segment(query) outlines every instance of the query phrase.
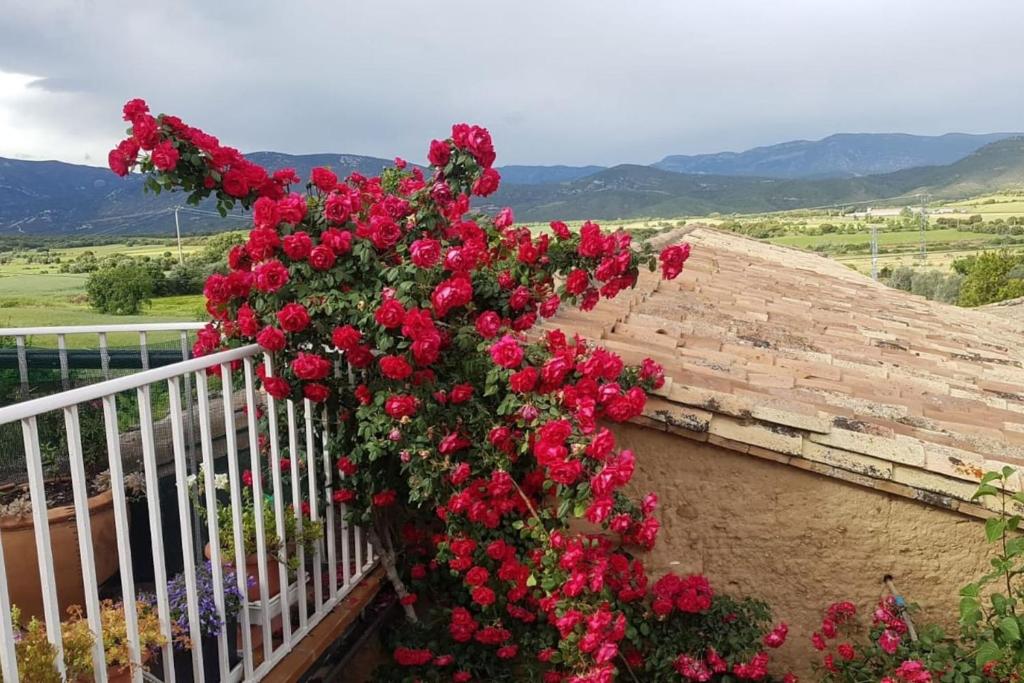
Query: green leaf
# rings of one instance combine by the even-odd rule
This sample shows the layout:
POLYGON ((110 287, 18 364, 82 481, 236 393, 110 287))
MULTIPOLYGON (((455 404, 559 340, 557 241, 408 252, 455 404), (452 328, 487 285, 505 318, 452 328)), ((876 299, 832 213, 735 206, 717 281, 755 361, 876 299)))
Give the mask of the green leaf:
POLYGON ((965 597, 960 600, 959 610, 961 622, 965 624, 975 624, 982 617, 977 598, 965 597))
POLYGON ((985 641, 980 646, 976 655, 976 665, 981 668, 990 661, 996 660, 1000 658, 1002 653, 998 645, 992 641, 985 641))
POLYGON ((1021 637, 1020 625, 1016 618, 1012 616, 1006 616, 1000 621, 999 626, 1000 630, 1007 639, 1012 642, 1020 641, 1021 637))
POLYGON ((973 494, 972 499, 976 499, 981 497, 998 495, 999 490, 991 485, 984 484, 979 486, 978 490, 973 494))
POLYGON ((988 484, 988 483, 1001 478, 1002 476, 999 472, 993 471, 989 471, 984 474, 980 480, 980 484, 983 485, 988 484))
POLYGON ((1006 521, 1001 518, 991 518, 986 521, 985 526, 986 539, 991 543, 1002 537, 1006 527, 1006 521))

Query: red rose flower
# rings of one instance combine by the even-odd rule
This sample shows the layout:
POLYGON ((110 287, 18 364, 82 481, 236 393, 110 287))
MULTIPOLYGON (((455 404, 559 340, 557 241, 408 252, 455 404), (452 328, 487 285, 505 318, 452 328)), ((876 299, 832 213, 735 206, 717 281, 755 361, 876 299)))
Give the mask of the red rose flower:
POLYGON ((378 362, 381 371, 384 376, 390 379, 397 380, 403 380, 409 377, 412 373, 412 368, 404 357, 396 355, 385 355, 380 358, 378 362))
POLYGON ((158 170, 166 172, 174 169, 177 165, 179 158, 179 152, 170 141, 163 141, 155 147, 151 155, 151 159, 153 164, 158 170))
POLYGON ((689 257, 690 253, 690 246, 687 242, 683 244, 671 246, 662 251, 659 257, 661 263, 662 273, 664 278, 669 280, 674 279, 680 274, 686 261, 689 257))
POLYGON ((436 167, 445 167, 450 159, 451 151, 449 144, 445 141, 433 140, 430 144, 428 155, 428 160, 430 164, 436 167))
POLYGON ((579 269, 574 269, 567 277, 565 283, 566 292, 572 295, 578 295, 585 291, 589 285, 589 276, 586 271, 579 269))
POLYGON ((328 246, 322 244, 312 249, 309 258, 309 263, 314 270, 322 271, 329 270, 335 263, 336 259, 335 252, 328 246))
POLYGON ((333 502, 337 504, 342 504, 350 502, 356 498, 355 492, 349 489, 339 489, 333 492, 332 497, 333 502))
POLYGON ((405 317, 406 311, 403 305, 395 299, 386 299, 376 310, 374 316, 377 323, 386 328, 391 329, 399 327, 403 324, 405 317))
POLYGON ((332 366, 330 361, 318 355, 304 352, 299 352, 296 358, 292 360, 291 365, 292 372, 300 379, 310 381, 324 379, 329 373, 332 366))
POLYGON ((344 255, 350 252, 352 248, 352 232, 345 231, 332 228, 324 231, 321 235, 320 239, 322 244, 328 247, 338 256, 344 255))
POLYGON ((290 235, 285 236, 282 241, 283 250, 290 259, 297 261, 306 259, 311 253, 313 246, 310 236, 305 231, 298 231, 290 235))
POLYGON ((437 318, 443 318, 453 309, 463 306, 470 302, 473 296, 472 282, 467 278, 457 276, 445 280, 438 284, 431 296, 431 301, 437 318))
POLYGON ((501 319, 495 311, 485 311, 478 316, 475 322, 475 327, 477 331, 483 338, 488 339, 492 338, 497 335, 501 327, 501 319))
POLYGON ((494 193, 499 188, 500 180, 500 175, 498 171, 492 168, 487 168, 475 182, 472 187, 473 194, 480 196, 487 196, 494 193))
POLYGON ((357 329, 349 325, 334 328, 332 335, 332 342, 336 348, 345 351, 351 350, 361 341, 362 335, 357 329))
POLYGON ((401 239, 402 233, 400 228, 396 222, 389 216, 376 215, 371 217, 369 229, 369 234, 370 240, 378 250, 386 250, 393 246, 401 239))
POLYGON ((281 243, 280 237, 275 230, 267 228, 256 228, 249 232, 249 238, 246 244, 246 251, 254 261, 266 260, 272 257, 281 243))
POLYGON ((305 217, 307 210, 306 198, 296 193, 292 193, 276 201, 281 221, 294 225, 300 224, 305 217))
POLYGON ((257 266, 254 272, 256 288, 265 293, 272 293, 278 290, 288 282, 289 278, 289 271, 280 261, 272 260, 257 266))
POLYGON ((139 98, 135 98, 126 102, 123 108, 123 121, 132 122, 139 118, 150 111, 148 106, 145 101, 139 98))
POLYGON ((418 405, 418 401, 414 396, 408 395, 395 395, 388 398, 385 403, 385 410, 386 414, 395 419, 400 419, 404 417, 410 417, 416 413, 418 405))
POLYGON ((291 388, 287 381, 280 377, 263 377, 262 382, 263 386, 269 395, 276 399, 281 400, 288 398, 291 392, 291 388))
POLYGON ((423 238, 415 241, 410 245, 410 259, 417 267, 424 268, 430 268, 436 265, 440 259, 441 251, 441 244, 438 240, 427 238, 423 238))
POLYGON ((474 602, 482 607, 486 607, 492 605, 495 600, 495 594, 493 590, 484 586, 478 586, 471 591, 471 597, 474 602))
POLYGON ((330 395, 330 389, 325 385, 317 383, 309 383, 303 386, 304 397, 315 403, 320 403, 326 400, 330 395))
POLYGON ((239 198, 246 197, 250 191, 249 183, 244 173, 240 170, 233 168, 223 174, 221 184, 224 192, 232 197, 239 198))
POLYGON ((311 177, 311 183, 323 192, 328 192, 334 189, 338 183, 338 179, 337 175, 328 169, 322 167, 312 168, 311 177))
POLYGON ((276 230, 281 220, 276 201, 265 197, 258 198, 253 206, 253 222, 256 227, 265 229, 276 230))
POLYGON ((386 507, 394 504, 397 497, 396 491, 388 489, 372 496, 372 505, 379 507, 386 507))
POLYGON ((355 368, 364 368, 369 366, 373 360, 372 350, 368 346, 362 345, 357 345, 345 351, 350 366, 351 365, 355 368))
POLYGON ((450 402, 454 404, 460 404, 469 400, 473 394, 473 387, 469 384, 458 384, 453 387, 450 394, 450 402))
POLYGON ((353 393, 357 400, 362 405, 368 405, 372 402, 373 398, 372 392, 370 390, 365 384, 360 384, 353 393))
POLYGON ((358 469, 348 456, 343 456, 337 461, 336 465, 337 469, 345 476, 352 476, 356 473, 358 469))
POLYGON ((303 305, 296 303, 288 303, 277 314, 278 321, 282 329, 290 333, 296 333, 301 332, 307 328, 310 322, 310 318, 306 309, 303 305))
POLYGON ((268 351, 273 352, 281 351, 286 346, 286 339, 284 333, 278 328, 271 326, 266 326, 257 335, 256 340, 259 345, 268 351))
POLYGON ((518 342, 515 338, 509 335, 505 335, 502 339, 490 347, 490 354, 494 363, 502 367, 510 369, 518 367, 521 363, 523 359, 523 351, 518 342))
POLYGON ((512 374, 509 379, 510 388, 517 393, 523 393, 532 391, 536 384, 538 379, 538 372, 536 368, 529 366, 512 374))

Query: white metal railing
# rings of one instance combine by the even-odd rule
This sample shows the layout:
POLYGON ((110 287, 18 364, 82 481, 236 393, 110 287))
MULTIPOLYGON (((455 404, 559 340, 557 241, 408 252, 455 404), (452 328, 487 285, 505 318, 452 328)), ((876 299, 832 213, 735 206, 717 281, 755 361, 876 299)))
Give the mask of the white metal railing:
MULTIPOLYGON (((158 619, 168 643, 162 648, 160 679, 168 683, 175 680, 165 544, 180 542, 185 580, 190 634, 201 634, 197 574, 197 539, 204 531, 195 525, 186 458, 188 439, 182 388, 194 384, 199 418, 199 449, 204 467, 204 498, 217 614, 224 623, 224 565, 233 565, 243 605, 239 614, 241 649, 230 653, 224 628, 216 644, 220 681, 259 681, 351 591, 376 563, 374 551, 357 527, 349 527, 334 511, 331 487, 333 463, 328 447, 331 424, 326 413, 306 399, 299 404, 287 399, 282 412, 276 401, 255 387, 256 364, 262 362, 268 375, 274 373, 271 361, 256 344, 137 373, 0 408, 0 425, 21 424, 47 637, 60 654, 62 646, 61 617, 51 547, 38 417, 59 410, 64 418, 88 624, 96 640, 92 652, 96 682, 107 681, 100 608, 79 415, 80 406, 101 402, 115 521, 121 587, 131 660, 141 662, 138 620, 117 396, 134 391, 141 442, 158 619), (265 538, 258 405, 264 408, 267 421, 274 522, 278 538, 285 539, 285 515, 293 514, 298 530, 304 522, 300 504, 286 510, 280 458, 286 448, 293 486, 290 493, 296 504, 301 498, 299 451, 304 449, 312 523, 324 522, 324 536, 307 558, 301 543, 295 546, 298 568, 293 577, 285 564, 277 564, 281 589, 276 597, 268 594, 268 559, 273 557, 265 538), (164 537, 152 397, 166 387, 180 540, 164 537), (242 470, 251 469, 259 600, 249 601, 243 535, 242 470), (229 502, 219 501, 214 485, 213 421, 218 401, 222 406, 229 502), (234 557, 223 557, 218 539, 217 510, 230 505, 234 557), (256 659, 252 639, 254 628, 262 637, 261 659, 256 659), (242 428, 237 424, 236 399, 244 397, 242 428), (238 433, 247 434, 247 452, 239 451, 238 433), (341 545, 342 581, 338 584, 337 545, 341 545), (220 379, 219 397, 210 387, 210 374, 220 379), (271 622, 280 617, 281 633, 276 639, 271 622), (286 444, 281 439, 281 428, 288 430, 286 444), (283 411, 285 425, 277 424, 283 411), (241 657, 233 667, 231 657, 241 657)), ((0 670, 6 683, 19 682, 15 642, 10 619, 11 597, 0 529, 0 670)), ((191 657, 194 680, 203 682, 203 639, 193 636, 191 657)), ((78 333, 80 328, 48 328, 62 334, 78 333)), ((133 682, 144 680, 141 666, 133 670, 133 682)), ((289 543, 281 543, 281 559, 287 561, 289 543)), ((22 328, 21 336, 39 333, 30 328, 22 328)))
POLYGON ((81 326, 63 326, 0 328, 0 338, 11 337, 15 338, 22 395, 28 397, 30 383, 27 340, 32 337, 56 338, 58 351, 62 383, 65 390, 70 388, 70 371, 67 340, 68 335, 96 335, 104 379, 110 379, 109 335, 123 333, 137 334, 142 369, 149 369, 149 333, 178 333, 183 361, 187 360, 190 354, 189 333, 202 329, 206 323, 198 322, 176 322, 171 323, 114 324, 81 326))

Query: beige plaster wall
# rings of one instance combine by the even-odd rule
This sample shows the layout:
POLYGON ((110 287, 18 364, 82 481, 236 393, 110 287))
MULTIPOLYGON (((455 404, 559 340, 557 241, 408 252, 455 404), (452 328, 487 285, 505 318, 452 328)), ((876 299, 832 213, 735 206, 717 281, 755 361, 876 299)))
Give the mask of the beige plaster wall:
POLYGON ((772 605, 777 618, 790 624, 790 642, 778 653, 779 663, 795 669, 804 680, 815 680, 806 663, 818 657, 809 644, 810 634, 818 627, 824 607, 836 600, 853 600, 869 622, 871 609, 883 593, 882 576, 892 574, 902 594, 923 607, 919 621, 945 621, 948 627, 956 617, 958 587, 985 571, 989 552, 979 520, 754 457, 635 425, 618 428, 619 446, 633 449, 637 455, 636 492, 654 491, 659 495, 662 530, 657 548, 646 558, 653 577, 668 571, 705 573, 718 591, 764 599, 772 605))

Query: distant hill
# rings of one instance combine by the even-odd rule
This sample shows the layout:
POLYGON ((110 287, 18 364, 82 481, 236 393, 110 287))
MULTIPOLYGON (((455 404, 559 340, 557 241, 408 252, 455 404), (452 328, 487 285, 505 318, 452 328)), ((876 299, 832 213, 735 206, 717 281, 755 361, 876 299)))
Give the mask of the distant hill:
MULTIPOLYGON (((935 199, 952 199, 1024 185, 1024 137, 995 141, 952 163, 849 178, 799 179, 675 172, 643 165, 621 165, 582 175, 591 167, 504 167, 505 180, 499 192, 476 205, 485 210, 511 205, 520 220, 599 219, 760 212, 878 200, 927 191, 935 199), (530 184, 515 184, 510 178, 544 180, 530 184), (571 180, 552 181, 560 174, 571 180)), ((52 235, 174 234, 173 207, 184 202, 182 194, 144 194, 140 177, 118 178, 106 169, 55 162, 24 161, 0 158, 0 236, 18 233, 52 235)), ((290 166, 305 178, 315 166, 329 166, 342 176, 354 171, 373 176, 393 162, 380 158, 340 154, 294 155, 259 151, 248 156, 271 170, 290 166)), ((181 212, 183 233, 211 232, 244 227, 247 219, 181 212)), ((209 204, 199 207, 211 211, 209 204)))
POLYGON ((662 170, 684 173, 782 178, 806 178, 852 177, 885 173, 916 167, 950 164, 986 145, 1021 133, 966 134, 954 133, 937 136, 894 134, 836 134, 817 141, 800 140, 750 149, 746 151, 696 155, 671 155, 652 165, 662 170))
MULTIPOLYGON (((173 206, 184 204, 185 197, 179 193, 155 195, 144 192, 140 176, 116 177, 109 169, 50 161, 29 161, 0 158, 0 235, 16 233, 65 235, 134 234, 174 234, 173 206)), ((293 167, 301 177, 307 178, 312 168, 325 165, 343 177, 354 171, 370 176, 379 174, 383 168, 393 165, 393 161, 374 157, 340 154, 291 155, 273 152, 254 152, 247 157, 270 170, 293 167)), ((183 232, 211 232, 239 227, 244 220, 240 217, 226 218, 183 212, 179 215, 183 232)), ((214 211, 213 202, 198 207, 214 211)))
POLYGON ((592 165, 586 166, 566 166, 562 165, 546 166, 510 165, 498 167, 503 182, 515 184, 538 184, 568 182, 597 173, 606 167, 592 165))
POLYGON ((506 185, 490 199, 497 205, 510 205, 520 220, 653 217, 706 214, 711 212, 734 213, 761 212, 885 199, 916 193, 928 193, 934 198, 958 198, 1024 184, 1024 138, 1009 138, 987 145, 953 164, 907 169, 890 173, 859 177, 811 180, 676 173, 645 166, 619 165, 570 183, 526 186, 506 185))

